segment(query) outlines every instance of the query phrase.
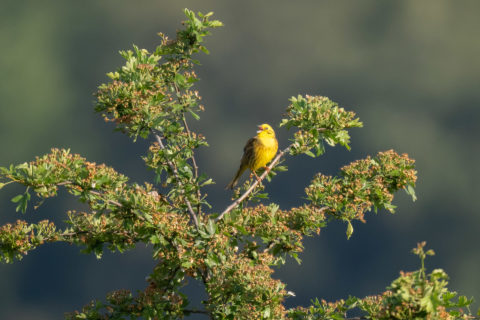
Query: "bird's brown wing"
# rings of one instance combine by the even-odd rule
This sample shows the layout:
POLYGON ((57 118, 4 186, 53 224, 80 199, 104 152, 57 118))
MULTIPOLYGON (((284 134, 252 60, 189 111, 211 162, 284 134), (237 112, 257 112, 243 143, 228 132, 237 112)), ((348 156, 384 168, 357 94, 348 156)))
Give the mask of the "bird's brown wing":
POLYGON ((244 152, 241 160, 241 164, 246 166, 250 168, 252 165, 255 157, 254 150, 254 146, 256 142, 257 144, 256 138, 250 138, 247 142, 243 150, 244 152))
POLYGON ((254 145, 256 142, 256 138, 252 138, 247 141, 247 142, 243 150, 244 150, 243 156, 242 156, 240 165, 235 176, 234 177, 226 187, 226 189, 233 189, 233 188, 242 174, 246 169, 251 167, 254 160, 254 145))

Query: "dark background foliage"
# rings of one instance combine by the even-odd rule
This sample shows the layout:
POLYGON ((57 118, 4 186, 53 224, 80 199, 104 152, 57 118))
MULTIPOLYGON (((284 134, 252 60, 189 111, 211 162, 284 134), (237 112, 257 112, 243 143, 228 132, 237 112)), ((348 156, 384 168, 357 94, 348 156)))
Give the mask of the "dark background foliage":
MULTIPOLYGON (((479 209, 479 125, 480 41, 478 37, 480 5, 478 1, 318 1, 141 1, 86 1, 76 2, 3 0, 0 4, 0 38, 2 45, 0 60, 0 116, 1 166, 28 161, 54 147, 66 147, 92 161, 108 164, 139 182, 152 179, 153 173, 146 170, 140 156, 146 152, 145 141, 132 142, 93 112, 93 94, 98 84, 106 81, 105 74, 124 63, 117 52, 133 45, 153 49, 159 40, 155 33, 162 31, 174 36, 185 7, 202 12, 212 11, 226 26, 215 30, 206 43, 212 54, 198 56, 202 63, 196 70, 202 80, 197 84, 207 110, 194 128, 205 135, 212 147, 200 150, 200 167, 218 182, 209 188, 210 201, 219 212, 229 201, 230 193, 223 189, 237 167, 244 142, 255 133, 256 124, 267 122, 277 126, 291 96, 300 93, 324 95, 357 113, 366 127, 352 130, 352 151, 330 148, 320 159, 288 158, 289 172, 279 174, 268 186, 272 199, 286 209, 302 202, 303 190, 315 172, 334 175, 341 166, 364 156, 392 148, 417 160, 419 176, 416 204, 401 193, 394 202, 398 207, 397 214, 367 215, 367 224, 356 226, 351 240, 346 241, 344 224, 333 223, 317 237, 307 240, 302 266, 290 262, 276 273, 297 296, 286 301, 288 305, 307 305, 311 298, 339 299, 351 294, 361 296, 380 292, 403 270, 417 269, 418 263, 410 251, 418 241, 426 240, 438 255, 426 261, 429 268, 443 267, 450 276, 452 289, 480 300, 480 253, 478 249, 479 209)), ((0 319, 51 319, 78 308, 94 298, 104 299, 106 292, 119 288, 140 289, 153 266, 150 249, 143 246, 124 254, 106 254, 102 260, 80 254, 78 248, 56 244, 38 248, 19 262, 0 266, 0 319)), ((25 217, 29 222, 48 218, 61 223, 67 209, 81 207, 64 193, 61 198, 49 200, 37 211, 29 210, 25 217)), ((10 186, 0 192, 0 223, 15 221, 19 217, 9 199, 21 190, 10 186)), ((289 133, 277 128, 280 146, 286 146, 289 133)), ((193 282, 187 289, 199 296, 199 302, 203 292, 193 282)))

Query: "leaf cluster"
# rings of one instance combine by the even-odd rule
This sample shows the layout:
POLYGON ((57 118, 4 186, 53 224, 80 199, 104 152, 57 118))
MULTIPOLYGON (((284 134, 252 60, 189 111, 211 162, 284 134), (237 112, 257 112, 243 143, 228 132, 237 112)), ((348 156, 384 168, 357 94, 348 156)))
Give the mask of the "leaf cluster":
POLYGON ((350 297, 346 300, 341 300, 334 302, 328 302, 316 299, 309 308, 300 307, 289 310, 289 318, 297 320, 320 320, 335 319, 342 320, 346 319, 401 320, 409 319, 416 320, 436 320, 475 319, 471 315, 468 307, 474 301, 461 295, 454 301, 458 293, 448 290, 448 277, 442 269, 434 269, 430 274, 426 275, 424 263, 426 255, 434 255, 433 250, 424 251, 425 242, 421 242, 413 252, 420 258, 421 266, 418 270, 411 272, 400 272, 400 277, 394 280, 384 293, 373 296, 368 296, 364 298, 350 297), (361 317, 349 318, 349 314, 361 312, 361 317))
POLYGON ((346 129, 363 126, 359 119, 355 117, 355 113, 350 111, 346 111, 335 102, 324 96, 313 96, 307 95, 304 97, 300 95, 290 99, 291 104, 287 108, 286 112, 287 118, 282 119, 280 126, 284 126, 288 129, 294 127, 300 130, 294 133, 293 143, 290 152, 293 155, 304 153, 312 157, 319 156, 325 152, 324 142, 331 146, 338 144, 350 149, 349 145, 350 137, 346 129))
POLYGON ((326 208, 325 213, 336 219, 340 219, 348 223, 347 236, 348 238, 353 234, 352 220, 358 220, 365 223, 364 215, 366 211, 384 209, 393 213, 395 208, 392 203, 394 191, 404 189, 415 199, 414 187, 416 180, 416 172, 414 168, 414 161, 405 154, 399 155, 392 150, 381 152, 373 159, 369 156, 365 159, 359 160, 341 168, 340 177, 326 176, 320 173, 316 175, 312 182, 306 189, 307 199, 311 201, 311 204, 320 208, 326 208))
POLYGON ((160 32, 161 43, 152 53, 134 46, 134 50, 121 51, 120 53, 126 61, 125 65, 116 71, 107 74, 111 81, 106 84, 102 84, 96 94, 97 100, 95 110, 101 113, 106 121, 112 121, 117 124, 117 128, 135 139, 140 136, 146 139, 153 129, 162 132, 163 136, 168 139, 183 132, 182 123, 186 112, 192 115, 195 119, 199 119, 197 112, 203 110, 203 106, 199 105, 200 97, 196 91, 190 89, 197 80, 197 76, 193 70, 193 65, 197 62, 191 59, 191 55, 201 50, 208 52, 202 44, 203 38, 209 34, 209 28, 219 27, 223 24, 216 20, 210 20, 211 13, 205 15, 199 14, 199 19, 191 10, 185 9, 185 13, 188 19, 183 22, 186 28, 177 32, 177 38, 172 40, 160 32))

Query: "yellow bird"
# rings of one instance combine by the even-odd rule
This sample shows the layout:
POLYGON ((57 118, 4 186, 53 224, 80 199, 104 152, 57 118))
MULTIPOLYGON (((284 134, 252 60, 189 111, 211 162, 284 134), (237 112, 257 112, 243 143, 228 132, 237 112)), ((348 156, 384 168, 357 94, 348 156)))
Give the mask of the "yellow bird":
POLYGON ((225 189, 233 189, 241 175, 248 167, 258 180, 258 177, 255 171, 262 167, 265 167, 274 157, 278 149, 278 142, 275 136, 275 133, 271 126, 267 124, 263 124, 258 127, 257 135, 254 137, 248 140, 244 148, 244 152, 241 161, 240 166, 235 176, 225 189))

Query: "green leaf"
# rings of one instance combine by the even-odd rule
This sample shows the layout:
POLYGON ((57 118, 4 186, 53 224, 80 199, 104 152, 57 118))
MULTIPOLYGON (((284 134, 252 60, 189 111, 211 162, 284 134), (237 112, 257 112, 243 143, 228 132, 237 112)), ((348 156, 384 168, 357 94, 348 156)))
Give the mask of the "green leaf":
POLYGON ((213 27, 220 27, 224 25, 221 21, 217 20, 213 20, 215 21, 211 21, 210 26, 213 27))
POLYGON ((432 313, 435 309, 432 299, 432 288, 427 288, 425 294, 425 295, 420 301, 420 305, 425 308, 425 309, 428 313, 432 313))
POLYGON ((313 158, 315 158, 315 157, 314 153, 309 150, 306 150, 304 153, 309 156, 313 158))
POLYGON ((347 229, 346 231, 347 239, 350 239, 351 235, 352 235, 354 230, 352 225, 350 221, 348 221, 347 229))
POLYGON ((205 186, 207 185, 214 184, 213 180, 211 178, 207 180, 202 183, 201 186, 205 186))
POLYGON ((415 192, 415 189, 410 185, 408 185, 405 190, 406 190, 406 193, 410 195, 412 197, 412 201, 416 201, 417 199, 415 192))
POLYGON ((195 119, 196 120, 198 121, 200 118, 200 116, 194 112, 192 110, 188 109, 189 112, 195 119))
POLYGON ((257 198, 264 199, 268 199, 268 193, 258 193, 254 196, 257 198))
POLYGON ((271 314, 271 312, 270 307, 266 307, 263 313, 263 317, 266 319, 269 319, 271 314))
POLYGON ((160 243, 160 239, 159 238, 157 235, 153 235, 151 236, 150 237, 150 243, 153 244, 158 244, 160 243))
POLYGON ((16 208, 16 212, 20 211, 23 213, 25 213, 28 205, 28 201, 30 200, 31 196, 27 188, 26 192, 24 194, 18 195, 11 199, 11 201, 18 204, 16 208))
POLYGON ((19 195, 18 195, 11 199, 12 202, 16 203, 20 201, 23 197, 25 195, 21 194, 19 195))
POLYGON ((200 48, 202 51, 203 52, 208 55, 210 54, 210 52, 206 47, 202 46, 200 48))
POLYGON ((176 82, 179 86, 183 87, 185 85, 186 81, 185 77, 181 74, 177 73, 176 75, 175 73, 175 84, 176 82))
POLYGON ((214 221, 215 220, 209 219, 208 222, 207 226, 207 230, 210 235, 214 235, 216 232, 216 225, 214 221))

